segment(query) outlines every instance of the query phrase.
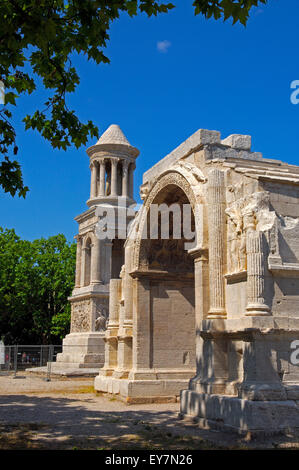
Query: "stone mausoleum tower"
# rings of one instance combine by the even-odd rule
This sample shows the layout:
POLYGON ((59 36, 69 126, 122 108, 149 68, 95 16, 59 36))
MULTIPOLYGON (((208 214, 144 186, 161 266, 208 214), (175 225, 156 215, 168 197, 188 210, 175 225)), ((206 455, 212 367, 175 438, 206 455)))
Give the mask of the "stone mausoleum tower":
POLYGON ((124 262, 124 244, 126 237, 126 230, 130 221, 134 218, 133 178, 136 158, 139 154, 139 150, 131 145, 118 125, 111 125, 100 138, 96 144, 86 150, 90 160, 91 182, 90 197, 87 202, 89 209, 75 218, 79 225, 79 232, 76 237, 77 249, 75 287, 70 298, 71 306, 71 331, 63 341, 63 352, 57 356, 56 369, 98 369, 104 365, 104 333, 109 315, 109 284, 111 278, 119 278, 121 269, 124 262), (105 228, 107 232, 107 238, 99 237, 97 230, 98 224, 107 214, 107 210, 114 215, 105 228))

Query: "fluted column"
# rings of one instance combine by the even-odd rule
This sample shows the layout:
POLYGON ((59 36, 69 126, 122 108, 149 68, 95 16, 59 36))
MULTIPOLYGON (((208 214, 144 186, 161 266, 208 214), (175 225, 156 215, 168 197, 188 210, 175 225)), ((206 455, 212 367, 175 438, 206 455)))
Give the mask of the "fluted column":
POLYGON ((100 241, 97 237, 95 239, 92 246, 91 257, 91 284, 97 284, 101 283, 101 278, 100 259, 100 250, 101 244, 100 246, 100 241))
POLYGON ((105 194, 105 162, 104 160, 100 160, 99 165, 99 196, 104 196, 105 194))
POLYGON ((224 178, 223 172, 217 169, 213 169, 209 171, 208 180, 208 218, 209 240, 209 274, 210 296, 210 307, 208 317, 226 317, 225 304, 224 266, 225 260, 225 240, 224 235, 225 219, 224 215, 225 205, 224 178))
POLYGON ((90 194, 90 198, 92 198, 96 197, 97 193, 97 186, 96 188, 97 182, 97 169, 96 162, 92 162, 90 166, 91 170, 91 185, 90 194))
POLYGON ((252 230, 248 230, 246 238, 247 264, 247 302, 246 315, 252 316, 261 315, 270 315, 270 310, 265 302, 265 275, 263 251, 263 236, 262 232, 252 230))
POLYGON ((128 167, 129 163, 127 160, 123 160, 122 163, 122 196, 128 196, 128 167))
POLYGON ((77 241, 76 262, 76 266, 75 283, 75 287, 78 288, 81 286, 81 267, 82 247, 82 241, 81 237, 78 236, 76 237, 77 241))
POLYGON ((111 196, 117 196, 117 169, 118 159, 114 158, 112 158, 111 161, 111 196))

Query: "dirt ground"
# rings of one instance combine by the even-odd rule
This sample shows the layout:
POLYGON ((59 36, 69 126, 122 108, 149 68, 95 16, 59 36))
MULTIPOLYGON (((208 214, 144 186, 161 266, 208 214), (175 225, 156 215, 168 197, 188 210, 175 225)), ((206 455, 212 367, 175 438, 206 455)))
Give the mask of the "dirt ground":
POLYGON ((22 373, 15 379, 10 376, 0 376, 0 449, 109 449, 122 450, 157 449, 161 450, 180 449, 190 450, 201 449, 299 449, 299 436, 278 436, 255 440, 229 433, 199 429, 194 423, 187 423, 178 419, 179 403, 163 404, 127 405, 113 398, 95 395, 92 378, 54 378, 48 383, 41 377, 22 373))

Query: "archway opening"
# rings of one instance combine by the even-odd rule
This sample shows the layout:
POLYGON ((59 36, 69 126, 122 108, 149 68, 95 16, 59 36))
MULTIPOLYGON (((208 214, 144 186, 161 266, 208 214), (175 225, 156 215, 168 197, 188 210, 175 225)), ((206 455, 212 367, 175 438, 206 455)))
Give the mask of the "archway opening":
POLYGON ((149 279, 150 299, 150 335, 151 339, 150 356, 150 367, 161 372, 171 372, 177 378, 189 379, 193 376, 196 364, 195 341, 195 299, 194 276, 194 260, 188 252, 192 245, 192 239, 186 237, 186 233, 194 233, 195 240, 195 224, 194 215, 188 199, 184 191, 176 185, 167 185, 154 199, 147 216, 147 228, 148 238, 146 242, 145 259, 143 263, 146 267, 149 279), (184 226, 187 220, 183 215, 189 212, 189 223, 189 227, 184 226))

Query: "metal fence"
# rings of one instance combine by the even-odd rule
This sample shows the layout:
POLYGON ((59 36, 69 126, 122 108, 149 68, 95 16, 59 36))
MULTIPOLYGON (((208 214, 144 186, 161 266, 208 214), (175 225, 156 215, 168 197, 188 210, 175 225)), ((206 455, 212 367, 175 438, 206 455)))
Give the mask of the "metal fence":
POLYGON ((34 368, 44 368, 39 370, 41 373, 46 374, 46 380, 50 380, 51 374, 51 364, 56 361, 56 355, 62 351, 62 346, 60 345, 2 345, 0 353, 0 375, 11 375, 16 378, 19 372, 23 372, 27 369, 34 370, 34 368))

